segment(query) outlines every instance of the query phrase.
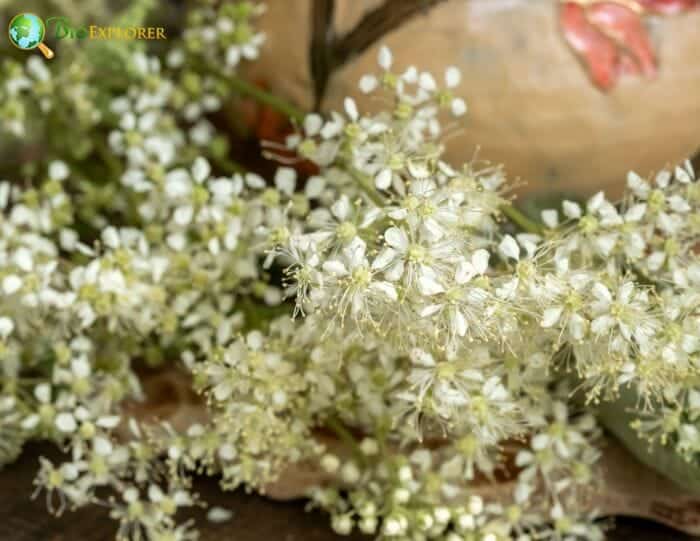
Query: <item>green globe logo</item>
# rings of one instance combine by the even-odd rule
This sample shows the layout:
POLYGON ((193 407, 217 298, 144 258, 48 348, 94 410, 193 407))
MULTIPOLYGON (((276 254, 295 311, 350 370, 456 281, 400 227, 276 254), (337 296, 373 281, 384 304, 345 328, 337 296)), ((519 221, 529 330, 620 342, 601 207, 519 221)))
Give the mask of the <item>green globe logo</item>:
POLYGON ((29 13, 22 13, 17 15, 10 21, 9 28, 9 37, 11 42, 20 49, 25 50, 31 50, 37 48, 42 52, 47 59, 53 58, 54 54, 52 50, 43 44, 45 33, 45 25, 43 20, 35 14, 29 13))

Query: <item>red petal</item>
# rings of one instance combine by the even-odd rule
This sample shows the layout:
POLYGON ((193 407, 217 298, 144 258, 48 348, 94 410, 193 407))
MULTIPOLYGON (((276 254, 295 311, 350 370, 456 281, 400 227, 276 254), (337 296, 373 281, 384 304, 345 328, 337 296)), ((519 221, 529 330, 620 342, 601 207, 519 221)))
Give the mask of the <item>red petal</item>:
POLYGON ((642 75, 641 69, 639 63, 628 53, 624 51, 620 51, 620 59, 618 67, 618 72, 622 74, 629 75, 635 75, 639 76, 642 75))
POLYGON ((573 2, 565 2, 560 9, 560 22, 566 40, 584 63, 593 82, 602 90, 607 90, 613 87, 617 79, 617 66, 619 58, 617 49, 613 42, 591 24, 587 18, 583 6, 573 2))
POLYGON ((695 8, 700 7, 700 0, 636 0, 646 11, 667 15, 675 14, 690 10, 695 8))
POLYGON ((614 39, 618 44, 629 52, 638 63, 644 75, 653 77, 657 71, 655 55, 645 27, 639 15, 625 6, 611 2, 602 2, 591 5, 586 12, 588 19, 607 35, 614 39))

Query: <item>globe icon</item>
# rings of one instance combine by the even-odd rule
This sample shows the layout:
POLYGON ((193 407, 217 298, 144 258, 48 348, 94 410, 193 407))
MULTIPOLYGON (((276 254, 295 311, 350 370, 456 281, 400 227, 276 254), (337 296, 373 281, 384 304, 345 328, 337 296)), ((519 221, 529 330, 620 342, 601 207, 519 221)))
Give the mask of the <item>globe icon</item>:
POLYGON ((46 58, 53 58, 53 53, 43 42, 45 35, 45 25, 43 19, 32 13, 22 13, 14 16, 9 25, 9 37, 11 42, 17 47, 24 50, 29 50, 39 48, 46 58))
POLYGON ((28 50, 36 48, 43 40, 45 32, 45 27, 41 18, 31 13, 23 13, 14 17, 10 23, 9 28, 9 33, 11 41, 20 49, 28 50))

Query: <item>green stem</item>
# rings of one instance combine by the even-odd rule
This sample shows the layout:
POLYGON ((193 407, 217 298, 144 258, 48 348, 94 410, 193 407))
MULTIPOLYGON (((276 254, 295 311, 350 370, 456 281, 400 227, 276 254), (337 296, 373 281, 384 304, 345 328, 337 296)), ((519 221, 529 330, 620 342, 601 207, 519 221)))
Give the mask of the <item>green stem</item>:
POLYGON ((515 207, 509 204, 504 204, 499 207, 499 210, 512 222, 526 232, 535 234, 542 235, 544 231, 542 227, 536 222, 525 215, 515 207))
POLYGON ((238 93, 252 98, 258 102, 267 105, 285 115, 294 121, 300 123, 305 119, 305 113, 293 105, 278 97, 244 80, 234 76, 226 80, 238 93))
POLYGON ((364 456, 355 438, 349 430, 337 419, 333 417, 329 417, 326 421, 324 426, 330 428, 342 442, 346 444, 352 451, 359 463, 364 463, 364 456))
POLYGON ((386 203, 385 198, 376 190, 371 178, 357 170, 353 168, 348 168, 362 190, 374 204, 380 207, 384 206, 386 203))
POLYGON ((241 174, 245 174, 247 170, 244 166, 236 162, 225 157, 212 156, 213 161, 226 173, 231 175, 237 173, 241 174))

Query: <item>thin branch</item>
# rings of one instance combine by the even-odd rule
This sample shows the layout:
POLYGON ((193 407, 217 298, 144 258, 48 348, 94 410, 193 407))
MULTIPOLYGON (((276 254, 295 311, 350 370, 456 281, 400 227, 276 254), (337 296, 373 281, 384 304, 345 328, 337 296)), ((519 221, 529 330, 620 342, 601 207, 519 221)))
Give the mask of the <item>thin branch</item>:
POLYGON ((330 78, 334 72, 355 57, 361 54, 389 33, 398 28, 417 15, 426 14, 431 8, 446 0, 387 0, 381 5, 365 14, 352 30, 339 37, 335 34, 332 21, 335 4, 334 0, 314 0, 312 11, 312 36, 310 46, 310 67, 314 85, 315 109, 318 109, 322 101, 330 78))
POLYGON ((312 34, 309 53, 311 73, 314 85, 315 109, 319 107, 321 99, 325 93, 327 83, 334 68, 332 60, 336 37, 333 25, 333 19, 335 8, 335 0, 313 0, 311 15, 311 22, 312 34))
POLYGON ((336 44, 333 59, 335 68, 342 66, 356 56, 362 53, 386 35, 419 14, 426 14, 431 8, 446 0, 388 0, 379 7, 367 13, 353 29, 349 32, 336 44))

